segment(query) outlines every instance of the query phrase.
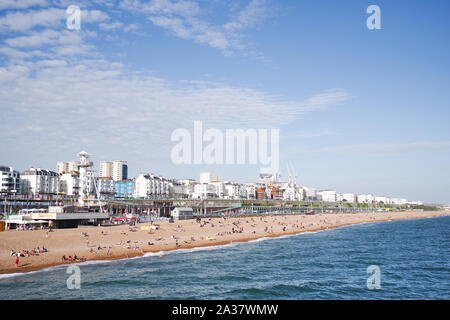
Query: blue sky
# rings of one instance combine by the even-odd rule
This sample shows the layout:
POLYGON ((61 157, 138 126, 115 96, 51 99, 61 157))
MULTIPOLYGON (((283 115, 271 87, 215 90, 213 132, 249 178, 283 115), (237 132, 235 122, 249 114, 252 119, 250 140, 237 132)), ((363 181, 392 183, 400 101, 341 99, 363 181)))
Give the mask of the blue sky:
POLYGON ((286 176, 285 164, 290 160, 298 173, 298 183, 318 188, 332 188, 340 192, 371 193, 427 202, 450 202, 450 110, 450 75, 448 1, 285 1, 263 0, 221 1, 191 0, 113 1, 103 0, 91 1, 5 0, 0 3, 0 99, 2 146, 0 150, 0 162, 22 171, 30 166, 54 169, 57 161, 72 160, 83 149, 91 153, 96 161, 119 159, 128 160, 130 175, 148 172, 179 178, 197 178, 201 171, 217 171, 224 180, 256 181, 259 171, 259 165, 173 165, 170 158, 170 133, 177 128, 193 129, 193 120, 202 120, 206 128, 279 128, 281 175, 286 176), (67 30, 66 25, 66 7, 77 4, 82 10, 81 30, 67 30), (381 10, 381 30, 370 30, 366 28, 367 6, 377 4, 381 10))

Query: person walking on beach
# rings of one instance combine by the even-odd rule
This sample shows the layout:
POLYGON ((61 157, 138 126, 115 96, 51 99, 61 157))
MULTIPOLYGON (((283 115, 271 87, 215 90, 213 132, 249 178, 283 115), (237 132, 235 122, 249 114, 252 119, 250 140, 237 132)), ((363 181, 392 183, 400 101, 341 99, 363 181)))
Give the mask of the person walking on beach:
POLYGON ((15 261, 15 266, 18 267, 19 262, 19 258, 17 254, 15 261))

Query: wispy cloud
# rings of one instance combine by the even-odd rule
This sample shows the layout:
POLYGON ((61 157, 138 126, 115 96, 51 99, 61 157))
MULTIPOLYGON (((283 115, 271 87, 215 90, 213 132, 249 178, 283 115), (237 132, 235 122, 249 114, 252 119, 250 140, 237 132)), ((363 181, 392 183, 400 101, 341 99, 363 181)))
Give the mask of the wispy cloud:
MULTIPOLYGON (((10 12, 0 18, 0 33, 19 32, 24 32, 32 29, 36 27, 53 28, 59 27, 59 29, 63 28, 67 18, 66 8, 61 8, 52 7, 50 8, 24 11, 10 12)), ((109 15, 99 10, 81 10, 81 20, 83 24, 97 23, 105 21, 109 19, 109 15)))
POLYGON ((25 9, 30 7, 39 6, 43 7, 48 5, 48 2, 45 0, 2 0, 0 3, 0 10, 9 9, 25 9))
POLYGON ((242 40, 244 30, 257 26, 269 16, 269 11, 267 1, 263 0, 250 0, 247 5, 240 11, 233 10, 231 20, 223 24, 218 23, 214 23, 213 19, 208 19, 206 13, 201 8, 197 1, 191 0, 153 0, 144 3, 137 0, 123 0, 120 5, 121 8, 137 13, 144 14, 153 24, 166 30, 171 34, 182 39, 195 41, 197 43, 209 46, 220 50, 227 55, 231 54, 236 50, 241 50, 246 47, 242 40))
POLYGON ((82 60, 76 63, 61 59, 45 59, 34 62, 25 60, 20 64, 16 63, 0 68, 0 98, 4 110, 3 119, 9 126, 0 127, 0 133, 6 140, 11 139, 16 142, 26 136, 22 131, 12 130, 14 126, 33 128, 38 122, 51 124, 52 130, 35 131, 29 130, 28 141, 52 141, 52 145, 58 146, 77 143, 80 138, 96 136, 93 147, 103 150, 124 144, 128 147, 152 148, 153 152, 165 155, 171 145, 170 135, 173 130, 180 127, 190 128, 195 120, 203 120, 208 127, 223 128, 240 128, 251 127, 258 128, 277 127, 296 120, 305 113, 324 108, 343 101, 346 93, 322 93, 301 101, 289 101, 262 91, 249 88, 235 87, 215 82, 171 81, 153 76, 149 73, 132 71, 119 64, 100 59, 82 60))

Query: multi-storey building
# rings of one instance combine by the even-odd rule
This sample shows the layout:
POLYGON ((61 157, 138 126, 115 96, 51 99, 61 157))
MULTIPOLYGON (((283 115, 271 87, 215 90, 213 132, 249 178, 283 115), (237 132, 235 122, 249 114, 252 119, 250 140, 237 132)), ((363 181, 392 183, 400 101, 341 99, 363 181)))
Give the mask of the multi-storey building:
POLYGON ((74 196, 78 196, 79 194, 80 182, 79 175, 76 173, 64 173, 60 175, 60 181, 59 192, 64 194, 67 195, 74 196))
POLYGON ((357 196, 355 194, 351 193, 344 193, 342 194, 341 195, 341 199, 338 201, 344 201, 350 203, 356 203, 357 201, 357 196))
POLYGON ((196 184, 194 187, 194 193, 192 194, 192 198, 197 199, 217 198, 217 187, 212 184, 208 184, 204 183, 202 184, 196 184))
POLYGON ((362 195, 357 195, 357 202, 360 203, 369 203, 367 204, 375 203, 376 201, 376 197, 374 195, 370 194, 360 194, 362 195))
POLYGON ((116 181, 114 182, 115 190, 115 196, 119 198, 129 198, 133 197, 134 189, 134 181, 130 179, 128 180, 116 181))
POLYGON ((61 174, 68 173, 77 172, 79 169, 76 161, 71 161, 67 162, 57 162, 57 164, 56 168, 57 168, 56 172, 61 175, 61 174))
POLYGON ((109 178, 115 181, 127 180, 128 178, 128 166, 127 161, 116 160, 114 161, 108 161, 100 162, 100 171, 99 173, 101 178, 109 178))
POLYGON ((5 166, 0 166, 0 193, 9 194, 13 194, 13 193, 17 194, 21 192, 21 184, 20 173, 12 168, 13 167, 5 166))
POLYGON ((59 175, 55 172, 49 170, 37 168, 38 169, 32 168, 21 173, 22 185, 22 189, 25 194, 31 194, 35 195, 44 194, 53 194, 58 192, 59 186, 59 175))
MULTIPOLYGON (((115 193, 115 182, 111 179, 103 177, 98 177, 94 179, 95 183, 95 187, 98 188, 98 192, 100 197, 105 197, 107 198, 114 197, 115 193)), ((97 193, 97 188, 96 191, 97 193)))
MULTIPOLYGON (((141 198, 168 198, 171 192, 172 183, 166 179, 160 176, 156 176, 152 174, 141 174, 136 178, 135 183, 134 196, 141 198)), ((179 192, 179 190, 176 191, 179 192)))
POLYGON ((321 200, 325 202, 336 202, 337 197, 336 196, 336 191, 334 190, 321 190, 323 191, 318 191, 317 194, 320 198, 321 196, 321 200))

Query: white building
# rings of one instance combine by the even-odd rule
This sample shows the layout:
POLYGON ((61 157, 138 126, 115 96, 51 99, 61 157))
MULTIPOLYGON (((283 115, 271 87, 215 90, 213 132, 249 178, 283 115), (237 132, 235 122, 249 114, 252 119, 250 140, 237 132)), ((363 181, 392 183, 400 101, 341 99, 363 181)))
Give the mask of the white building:
POLYGON ((401 205, 407 204, 409 202, 406 199, 402 198, 392 198, 392 204, 401 205))
POLYGON ((283 200, 294 201, 299 200, 298 197, 298 195, 296 189, 293 187, 287 187, 284 189, 283 196, 283 200))
POLYGON ((303 190, 303 199, 306 201, 315 201, 318 199, 317 196, 317 191, 315 188, 303 186, 303 187, 300 188, 303 190))
POLYGON ((385 197, 375 196, 375 202, 381 203, 388 204, 393 200, 387 197, 385 197))
POLYGON ((246 198, 246 194, 245 189, 240 185, 236 183, 225 183, 224 186, 224 198, 229 199, 239 199, 246 198))
POLYGON ((78 196, 79 194, 80 182, 79 175, 75 173, 65 173, 60 175, 60 181, 59 192, 64 194, 67 195, 74 196, 78 196))
POLYGON ((376 201, 376 197, 374 195, 370 194, 360 194, 362 195, 357 195, 357 202, 360 203, 374 203, 376 201))
POLYGON ((112 179, 112 180, 117 181, 127 180, 128 178, 128 166, 127 161, 117 160, 113 161, 104 161, 100 162, 100 168, 99 173, 100 177, 112 179))
POLYGON ((325 202, 336 202, 337 198, 336 195, 336 191, 334 190, 321 190, 323 191, 318 191, 317 194, 320 198, 321 196, 321 200, 325 202))
POLYGON ((243 188, 245 190, 246 198, 249 199, 255 199, 256 195, 256 186, 253 184, 249 183, 244 185, 243 188))
POLYGON ((216 189, 217 191, 216 186, 215 186, 211 184, 196 184, 194 187, 194 193, 192 194, 192 198, 197 199, 217 198, 216 189))
POLYGON ((206 183, 216 183, 220 182, 219 176, 217 173, 203 172, 204 173, 200 173, 200 182, 201 184, 206 183))
POLYGON ((76 161, 71 161, 67 162, 57 162, 57 168, 56 172, 61 175, 61 174, 68 173, 77 172, 79 169, 76 161))
POLYGON ((341 194, 341 200, 337 200, 340 201, 344 201, 350 203, 356 203, 357 201, 357 196, 355 194, 351 193, 345 193, 341 194))
POLYGON ((173 184, 169 181, 163 177, 146 174, 147 175, 141 174, 135 179, 134 196, 138 198, 165 198, 169 197, 173 184))
POLYGON ((57 193, 59 188, 59 175, 55 172, 48 170, 37 168, 38 169, 32 168, 21 173, 21 177, 23 184, 23 190, 25 194, 34 194, 32 195, 57 193))
POLYGON ((0 166, 0 193, 13 193, 17 194, 21 192, 21 184, 20 173, 12 168, 13 167, 5 166, 0 166))
POLYGON ((107 178, 103 177, 99 177, 94 179, 95 183, 95 184, 98 189, 100 196, 100 197, 104 197, 108 198, 109 197, 113 197, 115 193, 115 187, 114 180, 107 178))

